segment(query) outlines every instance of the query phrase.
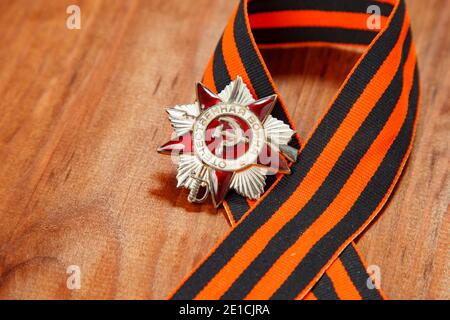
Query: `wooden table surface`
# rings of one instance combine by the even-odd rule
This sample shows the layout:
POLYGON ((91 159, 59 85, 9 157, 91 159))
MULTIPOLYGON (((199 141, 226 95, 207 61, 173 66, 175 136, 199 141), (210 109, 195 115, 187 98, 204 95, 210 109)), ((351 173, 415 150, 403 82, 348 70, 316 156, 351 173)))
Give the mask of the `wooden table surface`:
MULTIPOLYGON (((224 0, 216 1, 143 0, 139 1, 87 0, 80 1, 2 0, 0 4, 0 274, 0 297, 4 298, 145 299, 164 298, 230 228, 221 210, 216 211, 209 204, 191 205, 186 201, 187 192, 176 189, 175 167, 169 158, 158 155, 155 150, 172 132, 163 107, 193 100, 193 84, 198 80, 237 1, 224 0), (81 30, 68 30, 66 8, 74 3, 81 7, 81 30), (67 268, 72 265, 80 266, 81 288, 73 291, 67 288, 67 268)), ((449 24, 450 0, 408 0, 421 73, 422 92, 420 120, 412 156, 394 195, 382 214, 357 241, 368 263, 381 267, 381 286, 389 297, 395 299, 449 299, 449 204, 450 54, 449 24)), ((263 51, 270 69, 302 137, 306 137, 360 55, 352 51, 316 48, 263 51)))

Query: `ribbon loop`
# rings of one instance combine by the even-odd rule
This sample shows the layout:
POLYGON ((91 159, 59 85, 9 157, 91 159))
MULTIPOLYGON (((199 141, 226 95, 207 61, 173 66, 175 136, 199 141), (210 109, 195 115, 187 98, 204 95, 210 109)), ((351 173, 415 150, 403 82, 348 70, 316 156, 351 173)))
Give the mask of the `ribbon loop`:
MULTIPOLYGON (((292 164, 291 175, 280 175, 274 178, 265 194, 254 204, 232 194, 227 198, 226 208, 233 223, 231 231, 181 284, 171 297, 179 299, 382 299, 382 291, 370 290, 366 284, 368 275, 352 241, 364 230, 379 212, 389 197, 401 173, 410 152, 416 124, 419 92, 418 72, 407 12, 403 0, 342 0, 338 1, 322 0, 247 1, 241 0, 232 16, 206 69, 204 83, 219 92, 232 80, 240 75, 256 99, 278 93, 258 47, 320 46, 362 46, 366 48, 314 130, 302 146, 297 162, 292 164), (379 6, 381 30, 368 29, 367 20, 372 15, 366 11, 371 6, 379 6)), ((278 99, 272 115, 294 126, 282 99, 278 99)), ((290 143, 295 147, 301 146, 299 136, 290 143)))

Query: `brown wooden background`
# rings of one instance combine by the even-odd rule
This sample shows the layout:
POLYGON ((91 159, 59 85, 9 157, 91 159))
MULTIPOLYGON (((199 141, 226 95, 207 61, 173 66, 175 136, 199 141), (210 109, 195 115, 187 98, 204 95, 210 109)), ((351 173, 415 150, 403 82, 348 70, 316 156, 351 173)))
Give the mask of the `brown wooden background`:
MULTIPOLYGON (((56 1, 2 0, 0 6, 0 298, 164 298, 225 233, 229 227, 222 211, 217 212, 209 205, 190 205, 186 200, 187 192, 176 190, 175 167, 168 158, 156 154, 155 148, 170 136, 171 130, 163 107, 192 101, 195 81, 199 79, 236 1, 182 0, 115 1, 111 0, 56 1), (82 12, 82 30, 66 30, 66 6, 74 3, 80 5, 82 12), (66 288, 66 267, 77 264, 82 269, 81 289, 72 291, 66 288)), ((367 262, 381 266, 382 287, 391 299, 449 299, 449 170, 450 84, 449 0, 408 0, 422 76, 421 117, 411 159, 399 186, 384 212, 358 242, 367 262)), ((263 52, 280 91, 297 125, 301 137, 306 137, 359 56, 356 52, 314 48, 263 52)))

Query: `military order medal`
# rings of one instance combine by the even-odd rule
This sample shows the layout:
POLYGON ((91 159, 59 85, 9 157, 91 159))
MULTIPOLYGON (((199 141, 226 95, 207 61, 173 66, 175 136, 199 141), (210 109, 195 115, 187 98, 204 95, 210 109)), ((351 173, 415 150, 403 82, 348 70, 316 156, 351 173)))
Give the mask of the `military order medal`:
POLYGON ((184 187, 190 189, 188 200, 192 202, 203 202, 210 193, 215 207, 220 205, 230 188, 245 197, 252 199, 258 199, 264 191, 266 175, 280 173, 290 173, 287 160, 296 161, 297 150, 287 145, 294 132, 288 125, 270 115, 276 101, 276 94, 255 101, 252 95, 239 76, 217 95, 200 83, 197 84, 197 100, 194 104, 180 105, 168 109, 169 118, 174 129, 174 138, 160 147, 157 152, 177 155, 179 160, 177 177, 178 187, 184 187))

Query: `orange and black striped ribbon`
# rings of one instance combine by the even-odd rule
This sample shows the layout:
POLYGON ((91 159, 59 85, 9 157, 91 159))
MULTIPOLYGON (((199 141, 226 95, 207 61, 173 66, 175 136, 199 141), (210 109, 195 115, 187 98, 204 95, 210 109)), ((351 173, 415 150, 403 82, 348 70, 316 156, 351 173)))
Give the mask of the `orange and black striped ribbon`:
MULTIPOLYGON (((260 53, 259 47, 332 46, 365 47, 364 53, 350 73, 310 136, 301 145, 299 136, 290 143, 295 147, 300 147, 298 161, 292 164, 291 175, 280 175, 272 178, 264 195, 257 202, 250 202, 232 192, 228 197, 225 206, 233 226, 225 237, 176 289, 170 298, 178 299, 383 299, 383 293, 378 290, 370 290, 367 285, 368 274, 353 241, 372 221, 387 201, 404 167, 411 149, 418 114, 419 82, 415 51, 410 30, 409 19, 403 0, 241 0, 231 18, 206 69, 203 81, 209 87, 219 91, 240 75, 256 99, 278 92, 260 53), (381 12, 381 30, 372 30, 367 27, 368 6, 377 5, 381 12)), ((280 97, 272 115, 294 126, 280 97)))

